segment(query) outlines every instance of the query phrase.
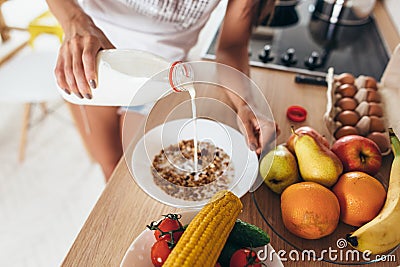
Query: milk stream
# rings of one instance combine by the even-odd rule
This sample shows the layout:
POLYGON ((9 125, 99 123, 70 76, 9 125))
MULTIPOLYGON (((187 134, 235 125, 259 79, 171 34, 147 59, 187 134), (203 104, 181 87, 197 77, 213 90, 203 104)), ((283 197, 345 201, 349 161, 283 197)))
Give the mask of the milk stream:
POLYGON ((196 122, 197 115, 197 111, 195 102, 195 98, 196 94, 195 89, 193 86, 187 86, 187 91, 189 92, 191 99, 192 116, 193 124, 194 136, 193 140, 194 146, 194 170, 195 174, 194 179, 197 180, 198 178, 198 158, 197 153, 198 155, 197 136, 197 120, 196 122))

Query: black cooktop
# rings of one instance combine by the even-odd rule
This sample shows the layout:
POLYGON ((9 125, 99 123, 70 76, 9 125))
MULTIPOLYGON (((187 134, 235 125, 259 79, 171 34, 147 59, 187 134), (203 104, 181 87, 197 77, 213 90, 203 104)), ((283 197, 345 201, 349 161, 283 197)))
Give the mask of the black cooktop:
MULTIPOLYGON (((364 25, 356 26, 341 26, 323 21, 313 15, 315 1, 305 0, 299 2, 295 8, 298 19, 296 23, 286 26, 277 26, 273 27, 261 26, 254 30, 250 41, 249 52, 250 64, 254 66, 277 69, 307 74, 322 76, 326 74, 329 67, 334 67, 335 73, 349 72, 356 76, 363 74, 380 79, 389 59, 386 46, 383 41, 373 17, 364 25)), ((215 59, 215 51, 216 35, 203 57, 210 59, 215 59)))

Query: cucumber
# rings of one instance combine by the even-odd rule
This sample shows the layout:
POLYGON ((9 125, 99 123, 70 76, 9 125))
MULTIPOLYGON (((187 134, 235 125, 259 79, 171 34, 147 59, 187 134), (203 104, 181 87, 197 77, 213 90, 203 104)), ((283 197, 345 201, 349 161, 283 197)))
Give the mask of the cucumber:
POLYGON ((252 248, 259 247, 266 245, 270 242, 270 238, 268 234, 260 228, 256 226, 242 221, 237 219, 233 228, 228 238, 227 243, 233 243, 237 245, 242 248, 244 247, 248 247, 252 248))
POLYGON ((227 241, 223 248, 217 262, 221 263, 221 267, 229 267, 230 265, 230 260, 232 256, 237 250, 241 248, 240 246, 234 243, 228 242, 227 241))

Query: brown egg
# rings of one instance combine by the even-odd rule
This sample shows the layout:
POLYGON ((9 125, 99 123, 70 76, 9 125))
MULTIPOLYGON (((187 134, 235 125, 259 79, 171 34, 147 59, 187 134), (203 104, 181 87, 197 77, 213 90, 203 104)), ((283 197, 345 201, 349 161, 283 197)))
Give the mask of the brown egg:
POLYGON ((380 103, 381 101, 381 97, 379 93, 379 92, 376 91, 371 89, 367 89, 368 92, 367 97, 367 102, 371 102, 380 103))
POLYGON ((368 115, 371 116, 375 116, 382 117, 383 115, 383 110, 380 104, 374 102, 370 102, 369 105, 368 115))
POLYGON ((339 75, 336 78, 336 80, 342 84, 354 84, 355 79, 353 75, 349 73, 343 73, 339 75))
POLYGON ((370 76, 366 76, 365 79, 365 88, 371 88, 375 90, 377 90, 378 89, 377 84, 377 83, 376 79, 370 76))
POLYGON ((370 126, 369 131, 372 132, 383 132, 385 131, 385 127, 384 120, 382 118, 375 116, 369 116, 371 121, 370 122, 370 126))
POLYGON ((359 133, 357 129, 355 127, 351 126, 345 126, 338 128, 334 134, 335 138, 338 139, 344 136, 349 135, 354 135, 352 134, 358 135, 359 133))
POLYGON ((338 87, 337 86, 336 92, 340 94, 343 97, 352 97, 356 94, 357 90, 357 89, 354 85, 348 84, 343 84, 338 87))
POLYGON ((372 140, 377 144, 380 149, 381 153, 383 154, 387 153, 390 149, 391 145, 390 146, 390 141, 387 133, 377 132, 372 132, 366 137, 372 140))
POLYGON ((343 111, 338 114, 337 113, 336 120, 339 121, 343 126, 350 125, 348 126, 353 126, 357 124, 357 123, 360 118, 359 114, 353 111, 349 110, 344 110, 346 111, 343 111))
POLYGON ((348 97, 344 97, 336 102, 336 106, 341 108, 341 110, 355 110, 355 109, 357 106, 357 101, 352 98, 348 97))

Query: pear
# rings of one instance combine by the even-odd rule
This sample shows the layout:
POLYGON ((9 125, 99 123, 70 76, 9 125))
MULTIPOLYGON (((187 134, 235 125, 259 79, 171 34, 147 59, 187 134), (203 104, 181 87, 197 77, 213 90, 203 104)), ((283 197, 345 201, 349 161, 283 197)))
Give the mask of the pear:
POLYGON ((294 130, 294 128, 292 125, 292 133, 286 143, 287 144, 287 148, 293 153, 295 153, 294 149, 294 145, 296 141, 298 136, 301 134, 309 134, 319 142, 328 148, 330 147, 328 140, 326 138, 313 128, 309 126, 303 126, 294 130))
POLYGON ((274 192, 280 195, 284 189, 290 185, 300 181, 297 163, 294 155, 289 151, 284 144, 279 145, 273 150, 263 157, 260 163, 260 174, 263 179, 265 184, 274 192))
POLYGON ((309 134, 300 134, 297 138, 295 144, 294 143, 295 154, 297 158, 300 174, 304 180, 318 183, 327 187, 330 187, 335 184, 343 170, 343 166, 340 160, 332 151, 309 134))

